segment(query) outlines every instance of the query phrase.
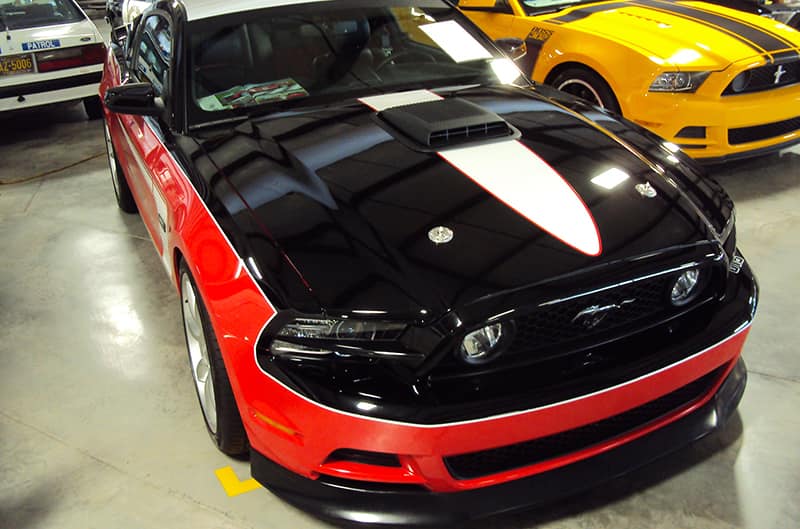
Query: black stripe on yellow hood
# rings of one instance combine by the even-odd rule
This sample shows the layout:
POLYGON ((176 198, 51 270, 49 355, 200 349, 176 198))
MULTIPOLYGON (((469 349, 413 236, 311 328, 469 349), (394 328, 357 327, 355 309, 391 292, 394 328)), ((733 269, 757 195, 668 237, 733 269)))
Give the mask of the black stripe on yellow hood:
MULTIPOLYGON (((731 18, 695 7, 659 0, 636 0, 633 4, 658 10, 687 18, 724 31, 729 34, 747 42, 761 51, 772 53, 796 47, 796 45, 776 34, 743 21, 731 18)), ((799 56, 794 51, 794 56, 799 56)))
POLYGON ((738 40, 751 48, 759 54, 767 54, 770 60, 788 60, 800 58, 796 50, 796 45, 778 35, 748 23, 694 7, 687 6, 661 0, 638 0, 633 2, 613 2, 595 5, 574 9, 560 16, 548 19, 548 22, 556 24, 566 24, 586 18, 594 14, 631 6, 637 6, 655 10, 692 21, 720 31, 738 40))

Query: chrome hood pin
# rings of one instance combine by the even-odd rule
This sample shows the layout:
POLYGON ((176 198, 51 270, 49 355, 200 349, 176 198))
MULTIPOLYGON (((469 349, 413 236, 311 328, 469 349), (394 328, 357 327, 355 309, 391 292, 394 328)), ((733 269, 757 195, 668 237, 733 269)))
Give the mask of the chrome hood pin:
POLYGON ((655 198, 657 195, 657 190, 648 182, 637 184, 635 187, 636 191, 642 196, 648 198, 655 198))
POLYGON ((454 234, 453 230, 444 226, 437 226, 428 231, 428 238, 434 243, 438 245, 447 243, 453 240, 454 234))

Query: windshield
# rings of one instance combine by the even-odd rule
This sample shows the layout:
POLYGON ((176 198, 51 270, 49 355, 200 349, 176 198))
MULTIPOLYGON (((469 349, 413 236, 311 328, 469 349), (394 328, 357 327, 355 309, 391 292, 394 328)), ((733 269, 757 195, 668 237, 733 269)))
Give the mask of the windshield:
POLYGON ((200 20, 189 27, 190 119, 191 124, 216 121, 229 115, 258 113, 284 107, 345 97, 359 97, 364 93, 480 83, 511 82, 519 77, 519 71, 505 58, 453 8, 442 2, 417 2, 384 2, 379 6, 357 7, 355 2, 322 2, 294 5, 292 9, 274 8, 240 16, 235 22, 229 17, 200 20))
POLYGON ((0 0, 0 30, 10 30, 69 23, 78 22, 84 19, 83 15, 70 0, 0 0))
POLYGON ((522 3, 527 15, 528 14, 538 14, 556 11, 575 5, 585 3, 592 3, 600 0, 523 0, 522 3))

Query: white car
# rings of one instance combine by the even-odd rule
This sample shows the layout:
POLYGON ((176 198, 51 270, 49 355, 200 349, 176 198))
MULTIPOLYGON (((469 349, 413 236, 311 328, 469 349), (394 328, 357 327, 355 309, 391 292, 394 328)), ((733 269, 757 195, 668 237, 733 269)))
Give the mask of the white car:
POLYGON ((153 4, 153 0, 106 0, 106 18, 112 29, 121 26, 128 26, 132 24, 134 20, 153 4))
POLYGON ((122 5, 122 20, 124 25, 132 24, 132 22, 148 8, 153 4, 153 0, 123 0, 122 5))
POLYGON ((73 0, 0 0, 0 112, 61 102, 82 100, 89 119, 99 119, 102 115, 102 105, 98 96, 98 86, 101 78, 106 49, 101 36, 96 27, 73 0))

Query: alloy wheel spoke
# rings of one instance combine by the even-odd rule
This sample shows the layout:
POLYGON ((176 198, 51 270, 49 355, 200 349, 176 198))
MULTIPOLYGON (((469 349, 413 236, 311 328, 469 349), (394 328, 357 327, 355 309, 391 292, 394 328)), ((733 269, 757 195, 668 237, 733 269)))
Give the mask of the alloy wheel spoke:
POLYGON ((204 405, 203 409, 209 426, 213 433, 216 433, 217 418, 215 397, 212 379, 209 375, 204 384, 203 393, 203 399, 204 405))
POLYGON ((195 371, 195 375, 198 381, 206 384, 209 377, 210 371, 210 366, 205 358, 201 358, 197 364, 195 371))

